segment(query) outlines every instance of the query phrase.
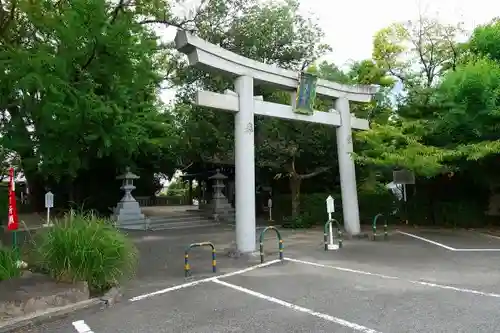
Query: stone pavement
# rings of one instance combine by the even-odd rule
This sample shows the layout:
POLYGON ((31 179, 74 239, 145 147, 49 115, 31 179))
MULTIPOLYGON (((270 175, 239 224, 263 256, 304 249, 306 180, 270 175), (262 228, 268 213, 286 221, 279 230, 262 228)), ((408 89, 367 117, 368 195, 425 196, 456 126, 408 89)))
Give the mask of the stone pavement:
MULTIPOLYGON (((129 299, 105 311, 80 312, 61 320, 34 328, 25 332, 69 333, 91 331, 95 333, 204 332, 368 332, 500 332, 500 320, 497 315, 500 310, 500 270, 498 264, 500 253, 493 251, 454 251, 418 238, 401 234, 393 234, 388 241, 353 240, 345 242, 345 247, 338 251, 322 252, 320 232, 287 234, 284 262, 276 262, 276 251, 266 256, 267 266, 244 269, 243 260, 237 268, 227 266, 221 269, 222 276, 197 272, 196 278, 202 282, 178 280, 181 284, 172 287, 172 279, 164 288, 158 282, 156 295, 151 285, 141 288, 140 281, 154 281, 145 277, 134 282, 129 291, 129 299)), ((435 241, 454 248, 483 249, 481 238, 490 246, 500 248, 500 239, 465 232, 451 233, 434 233, 435 241)), ((427 231, 412 231, 411 235, 426 239, 427 231)))

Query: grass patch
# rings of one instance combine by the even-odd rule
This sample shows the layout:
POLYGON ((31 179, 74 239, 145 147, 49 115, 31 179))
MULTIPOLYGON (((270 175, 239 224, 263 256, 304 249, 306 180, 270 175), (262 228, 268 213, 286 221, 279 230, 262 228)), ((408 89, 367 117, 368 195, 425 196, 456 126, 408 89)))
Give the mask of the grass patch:
POLYGON ((17 260, 18 254, 13 249, 5 248, 0 248, 0 281, 18 277, 22 276, 21 275, 21 271, 17 265, 17 260))
POLYGON ((40 270, 45 272, 57 280, 70 282, 81 281, 88 282, 91 293, 101 293, 129 278, 134 274, 137 263, 138 253, 134 244, 127 236, 115 228, 108 219, 100 218, 92 214, 79 213, 75 214, 71 212, 65 218, 54 221, 54 226, 43 230, 34 237, 30 264, 36 265, 40 270))

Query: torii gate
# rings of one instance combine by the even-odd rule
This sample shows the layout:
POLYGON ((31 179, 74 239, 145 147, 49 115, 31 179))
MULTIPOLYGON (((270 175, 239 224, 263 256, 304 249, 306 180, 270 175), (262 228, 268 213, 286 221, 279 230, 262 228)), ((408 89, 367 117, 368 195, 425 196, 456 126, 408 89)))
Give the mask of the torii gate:
POLYGON ((379 87, 373 86, 349 86, 318 79, 316 90, 317 94, 337 99, 335 105, 336 109, 329 112, 314 111, 312 115, 294 113, 294 101, 291 106, 263 101, 261 96, 254 96, 254 83, 265 84, 291 91, 293 102, 298 85, 297 73, 249 59, 207 42, 180 29, 175 38, 176 49, 187 55, 190 65, 224 74, 234 79, 235 92, 227 92, 223 94, 205 91, 197 92, 195 104, 202 106, 235 113, 235 178, 236 238, 237 250, 244 253, 256 251, 255 188, 255 162, 254 115, 260 115, 279 118, 325 124, 336 127, 339 166, 344 223, 347 233, 360 234, 359 213, 354 162, 349 154, 353 152, 352 129, 369 130, 369 124, 367 120, 354 117, 349 110, 349 101, 369 102, 379 87))

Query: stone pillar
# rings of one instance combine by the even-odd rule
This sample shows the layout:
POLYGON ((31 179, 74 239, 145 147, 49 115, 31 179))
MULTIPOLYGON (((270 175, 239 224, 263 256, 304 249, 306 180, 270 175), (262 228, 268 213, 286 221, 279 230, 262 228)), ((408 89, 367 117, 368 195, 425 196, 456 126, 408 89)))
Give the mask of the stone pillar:
POLYGON ((255 153, 254 130, 254 109, 253 78, 248 76, 240 76, 235 81, 235 90, 239 97, 239 111, 235 116, 235 191, 236 227, 236 245, 239 252, 245 253, 254 252, 256 248, 255 190, 255 153))
POLYGON ((344 224, 346 231, 352 235, 360 234, 359 208, 358 203, 355 168, 354 162, 351 156, 353 149, 351 121, 351 116, 349 108, 349 101, 343 97, 336 100, 336 110, 340 113, 341 119, 341 125, 336 131, 340 178, 344 224))

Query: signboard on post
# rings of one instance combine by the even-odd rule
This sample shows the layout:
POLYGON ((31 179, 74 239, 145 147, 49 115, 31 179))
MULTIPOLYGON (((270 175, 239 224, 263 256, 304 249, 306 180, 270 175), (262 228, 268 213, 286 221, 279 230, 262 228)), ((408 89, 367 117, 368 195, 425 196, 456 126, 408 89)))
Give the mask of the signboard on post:
POLYGON ((326 201, 327 211, 329 218, 331 218, 331 214, 335 212, 334 201, 334 199, 331 195, 327 197, 326 201))
POLYGON ((403 199, 405 203, 407 201, 406 186, 406 185, 410 184, 411 185, 415 184, 415 176, 413 172, 406 170, 397 170, 393 171, 393 183, 397 185, 402 185, 403 187, 403 199))
POLYGON ((43 226, 50 226, 52 225, 50 221, 50 209, 54 207, 54 196, 52 192, 50 191, 48 191, 45 195, 45 208, 47 209, 47 213, 46 222, 43 226))
POLYGON ((269 198, 268 201, 269 217, 269 221, 273 221, 272 216, 272 198, 269 198))
POLYGON ((45 208, 53 208, 54 200, 54 196, 52 192, 50 191, 48 191, 45 195, 45 208))
POLYGON ((393 182, 396 184, 415 184, 415 176, 413 172, 406 170, 397 170, 393 171, 393 182))
POLYGON ((297 94, 296 107, 294 111, 297 113, 311 115, 313 114, 314 110, 313 108, 316 95, 317 76, 311 73, 306 72, 302 72, 300 76, 298 89, 297 90, 297 94))
MULTIPOLYGON (((334 202, 334 198, 330 195, 329 195, 326 200, 326 205, 328 216, 328 221, 329 221, 333 220, 332 215, 335 211, 334 202)), ((333 233, 332 222, 328 223, 329 231, 329 244, 327 245, 327 249, 330 250, 335 250, 339 249, 339 246, 333 243, 333 233)))
POLYGON ((403 204, 405 219, 405 223, 408 224, 407 200, 407 185, 411 185, 415 184, 415 176, 413 172, 408 170, 397 170, 393 171, 393 183, 399 186, 397 187, 402 186, 402 191, 403 204))

